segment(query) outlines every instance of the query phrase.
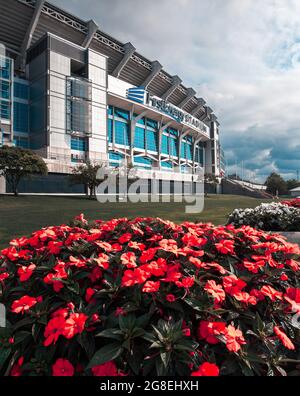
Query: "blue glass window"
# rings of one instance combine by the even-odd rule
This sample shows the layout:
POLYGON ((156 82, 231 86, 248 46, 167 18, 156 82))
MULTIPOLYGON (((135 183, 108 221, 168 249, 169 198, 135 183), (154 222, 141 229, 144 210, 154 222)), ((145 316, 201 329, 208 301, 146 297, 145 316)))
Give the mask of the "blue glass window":
POLYGON ((29 89, 28 85, 17 82, 14 82, 14 97, 19 98, 24 100, 28 100, 29 94, 29 89))
POLYGON ((170 162, 162 162, 161 164, 162 168, 169 169, 173 169, 173 164, 170 162))
POLYGON ((0 104, 0 118, 8 120, 10 120, 11 116, 10 107, 10 103, 6 101, 1 101, 0 104))
POLYGON ((170 138, 170 155, 174 157, 178 157, 178 139, 170 138))
POLYGON ((113 143, 113 121, 112 119, 108 119, 108 135, 109 143, 113 143))
POLYGON ((26 104, 15 102, 13 107, 14 111, 14 130, 17 132, 24 132, 28 133, 29 131, 29 125, 28 127, 29 121, 29 106, 26 104))
POLYGON ((158 129, 158 125, 157 121, 149 119, 147 119, 147 128, 151 128, 156 130, 158 129))
POLYGON ((117 108, 115 108, 114 111, 115 117, 117 117, 125 120, 129 120, 129 113, 128 111, 117 108))
POLYGON ((162 153, 168 155, 169 155, 169 141, 168 136, 167 136, 163 134, 162 137, 162 153))
POLYGON ((1 98, 5 99, 10 100, 10 83, 8 81, 0 80, 0 98, 1 98))
POLYGON ((153 131, 147 130, 147 149, 150 151, 157 152, 158 148, 157 139, 157 133, 153 131))
POLYGON ((124 159, 124 155, 120 153, 114 152, 110 152, 109 155, 109 159, 112 160, 116 161, 120 161, 124 159))
POLYGON ((186 153, 187 157, 186 157, 188 160, 192 160, 192 145, 188 144, 186 146, 186 153))
POLYGON ((129 126, 128 124, 120 121, 115 121, 115 143, 119 145, 122 145, 129 146, 130 139, 129 136, 130 133, 129 126))
POLYGON ((113 108, 114 107, 110 106, 108 108, 108 115, 111 115, 112 117, 113 113, 113 108))
POLYGON ((148 158, 144 157, 134 157, 134 163, 138 165, 140 167, 144 168, 148 168, 152 166, 152 160, 148 158))
POLYGON ((137 148, 141 149, 145 149, 145 129, 137 126, 135 129, 135 137, 134 146, 137 148))
POLYGON ((14 143, 16 147, 19 147, 27 149, 29 148, 29 142, 28 138, 19 136, 15 136, 14 139, 14 143))
POLYGON ((1 57, 0 58, 0 78, 7 79, 9 80, 11 77, 11 61, 9 58, 1 57))
POLYGON ((77 151, 86 151, 87 147, 86 140, 85 138, 76 137, 72 137, 71 140, 71 149, 77 151))

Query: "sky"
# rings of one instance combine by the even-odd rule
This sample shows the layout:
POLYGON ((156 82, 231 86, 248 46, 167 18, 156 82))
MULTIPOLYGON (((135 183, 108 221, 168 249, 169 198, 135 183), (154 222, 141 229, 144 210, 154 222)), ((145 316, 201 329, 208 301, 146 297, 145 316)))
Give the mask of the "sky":
POLYGON ((185 86, 194 88, 199 96, 204 98, 216 114, 221 125, 222 144, 227 158, 227 170, 229 174, 238 172, 243 178, 263 182, 272 171, 279 172, 286 178, 296 178, 300 163, 300 0, 98 0, 49 0, 53 3, 64 8, 85 20, 94 19, 99 25, 100 29, 125 43, 131 41, 138 52, 151 60, 159 60, 167 72, 181 77, 185 86))

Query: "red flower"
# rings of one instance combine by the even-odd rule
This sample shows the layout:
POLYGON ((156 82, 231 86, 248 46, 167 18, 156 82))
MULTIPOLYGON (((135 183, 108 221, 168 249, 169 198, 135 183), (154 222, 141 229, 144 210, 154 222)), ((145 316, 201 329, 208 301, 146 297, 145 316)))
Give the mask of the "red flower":
POLYGON ((281 281, 288 281, 289 279, 289 277, 285 274, 283 273, 280 278, 281 281))
POLYGON ((154 258, 157 251, 157 249, 153 248, 149 249, 144 251, 143 252, 140 258, 140 262, 141 264, 145 264, 149 262, 154 258))
POLYGON ((53 376, 58 377, 70 377, 74 376, 74 368, 72 364, 66 359, 58 359, 54 365, 52 367, 52 372, 53 376))
POLYGON ((5 272, 3 273, 1 273, 0 276, 0 282, 2 282, 7 279, 8 279, 10 275, 8 274, 10 273, 5 272))
POLYGON ((107 270, 109 267, 109 256, 103 253, 100 253, 98 256, 98 258, 94 258, 93 261, 95 261, 99 267, 105 269, 103 270, 107 270))
POLYGON ((75 313, 70 315, 70 316, 66 321, 64 330, 63 335, 68 339, 72 339, 75 335, 80 334, 84 331, 86 321, 87 321, 88 317, 84 314, 80 313, 81 314, 75 313))
POLYGON ((222 322, 215 322, 201 321, 198 330, 198 335, 199 339, 203 339, 210 344, 214 345, 219 343, 220 342, 216 336, 220 335, 224 333, 226 328, 226 324, 222 322))
POLYGON ((172 303, 176 301, 176 297, 172 294, 168 294, 166 297, 166 300, 170 303, 172 303))
POLYGON ((199 367, 197 371, 192 373, 191 376, 198 376, 211 377, 215 377, 219 376, 219 373, 220 371, 217 365, 206 362, 207 363, 204 363, 199 367))
POLYGON ((122 286, 129 287, 139 284, 142 284, 147 281, 147 280, 149 276, 147 273, 139 268, 138 268, 133 271, 127 270, 127 272, 126 270, 122 279, 122 286))
POLYGON ((23 314, 28 311, 38 303, 38 301, 36 298, 28 296, 24 296, 19 300, 14 301, 11 308, 13 313, 19 314, 21 313, 23 314))
POLYGON ((45 337, 44 346, 47 347, 52 344, 56 344, 57 340, 58 340, 59 336, 63 335, 65 329, 66 323, 65 317, 63 316, 58 315, 49 321, 45 329, 44 336, 45 337))
POLYGON ((119 243, 123 245, 124 244, 128 242, 132 239, 132 234, 128 233, 126 233, 122 235, 118 240, 119 243))
POLYGON ((239 279, 234 275, 232 275, 223 278, 223 286, 226 292, 227 293, 232 296, 234 296, 241 293, 242 290, 247 286, 246 282, 243 281, 239 279))
POLYGON ((18 273, 20 281, 21 282, 25 282, 28 280, 29 280, 36 268, 36 265, 32 264, 27 267, 26 266, 22 266, 18 269, 18 273))
POLYGON ((95 293, 95 290, 91 288, 89 288, 86 290, 85 299, 88 304, 89 302, 90 304, 90 302, 92 299, 95 293))
POLYGON ((118 371, 116 366, 114 362, 112 361, 92 368, 92 372, 94 376, 99 377, 104 377, 108 376, 109 377, 118 376, 118 371))
POLYGON ((22 367, 24 362, 24 358, 23 356, 19 358, 16 364, 13 365, 12 370, 11 368, 10 376, 14 377, 18 377, 22 376, 22 367))
POLYGON ((226 297, 225 291, 223 289, 221 285, 217 285, 215 281, 211 280, 207 282, 204 288, 204 290, 208 292, 214 298, 216 303, 221 303, 225 301, 226 297))
POLYGON ((246 344, 246 342, 243 336, 243 334, 239 329, 235 329, 232 325, 229 325, 226 329, 225 333, 224 333, 226 340, 226 345, 227 349, 231 352, 238 352, 241 348, 241 346, 246 344))
POLYGON ((264 296, 269 297, 274 303, 278 298, 278 300, 282 300, 283 295, 284 294, 276 290, 270 286, 263 286, 260 291, 264 296))
POLYGON ((274 328, 274 332, 279 339, 286 348, 290 350, 294 350, 296 349, 294 345, 288 336, 282 331, 281 331, 279 327, 275 326, 274 328))
POLYGON ((88 224, 88 221, 85 219, 84 214, 80 214, 80 215, 74 218, 74 220, 81 222, 84 224, 88 224))
POLYGON ((47 247, 50 253, 54 255, 56 255, 60 254, 61 250, 63 246, 63 243, 61 242, 54 241, 50 241, 47 247))
POLYGON ((157 282, 149 281, 147 282, 146 282, 142 290, 145 293, 154 293, 158 291, 160 287, 160 282, 157 282))
POLYGON ((132 252, 126 252, 128 253, 124 253, 121 257, 122 264, 126 266, 126 267, 130 269, 135 268, 137 267, 136 260, 136 255, 132 252))
POLYGON ((234 247, 234 241, 230 240, 224 240, 215 245, 218 251, 219 252, 225 255, 229 255, 229 254, 233 255, 235 254, 234 247))

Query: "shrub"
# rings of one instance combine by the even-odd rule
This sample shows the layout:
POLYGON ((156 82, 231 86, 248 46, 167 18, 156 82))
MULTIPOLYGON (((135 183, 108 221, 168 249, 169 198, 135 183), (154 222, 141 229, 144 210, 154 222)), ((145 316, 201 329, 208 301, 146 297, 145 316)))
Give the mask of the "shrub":
POLYGON ((288 243, 278 235, 270 235, 252 228, 216 227, 210 224, 185 223, 178 225, 158 219, 113 220, 108 222, 97 221, 91 225, 81 216, 70 226, 49 227, 33 233, 31 237, 14 240, 1 254, 0 267, 0 302, 7 307, 7 328, 0 331, 0 375, 23 376, 107 376, 140 375, 203 376, 300 375, 299 362, 300 333, 295 314, 300 314, 299 264, 300 247, 288 243))
POLYGON ((236 209, 229 215, 228 224, 232 224, 238 227, 244 225, 249 226, 266 231, 300 231, 300 209, 280 203, 274 203, 263 204, 253 209, 236 209))

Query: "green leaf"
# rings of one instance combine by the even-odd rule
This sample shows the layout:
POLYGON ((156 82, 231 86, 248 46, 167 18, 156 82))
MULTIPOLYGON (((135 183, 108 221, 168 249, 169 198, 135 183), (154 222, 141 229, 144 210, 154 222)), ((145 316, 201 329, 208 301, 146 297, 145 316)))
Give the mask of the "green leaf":
POLYGON ((11 353, 11 348, 5 348, 1 349, 0 347, 0 371, 4 365, 6 361, 9 357, 11 353))
POLYGON ((120 341, 123 339, 124 335, 123 331, 118 329, 107 329, 97 334, 96 337, 99 337, 108 338, 120 341))
POLYGON ((169 352, 162 351, 160 354, 161 359, 163 364, 166 370, 168 368, 170 361, 171 357, 171 353, 169 352))
POLYGON ((123 349, 120 344, 121 343, 113 343, 108 345, 107 345, 102 348, 95 353, 90 362, 87 368, 90 369, 96 366, 101 365, 107 362, 115 360, 116 358, 120 356, 123 351, 123 349))

